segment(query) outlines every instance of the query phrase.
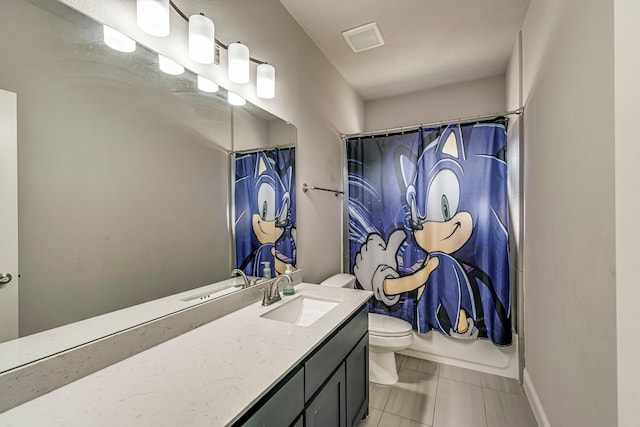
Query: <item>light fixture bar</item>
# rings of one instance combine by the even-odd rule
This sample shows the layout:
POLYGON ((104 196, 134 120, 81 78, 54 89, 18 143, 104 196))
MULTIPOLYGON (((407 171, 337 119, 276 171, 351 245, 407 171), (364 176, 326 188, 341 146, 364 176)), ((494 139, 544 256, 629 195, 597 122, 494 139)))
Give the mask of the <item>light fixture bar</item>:
MULTIPOLYGON (((204 64, 210 64, 216 61, 216 46, 227 49, 228 77, 231 82, 242 84, 249 82, 250 78, 250 62, 258 64, 256 71, 257 78, 256 85, 256 96, 267 100, 275 97, 275 68, 271 65, 250 56, 248 47, 239 42, 226 45, 215 38, 215 25, 210 19, 201 14, 188 17, 170 0, 137 0, 138 16, 138 24, 144 31, 157 36, 164 36, 169 34, 169 8, 173 9, 189 24, 189 55, 192 60, 204 64), (152 26, 149 22, 162 23, 166 21, 166 27, 162 31, 152 26)), ((183 66, 159 54, 159 67, 163 72, 173 75, 182 74, 185 70, 183 66)), ((216 92, 219 88, 217 84, 203 77, 198 75, 198 89, 207 92, 216 92)), ((241 106, 245 104, 247 100, 232 92, 227 92, 228 102, 233 105, 241 106)))

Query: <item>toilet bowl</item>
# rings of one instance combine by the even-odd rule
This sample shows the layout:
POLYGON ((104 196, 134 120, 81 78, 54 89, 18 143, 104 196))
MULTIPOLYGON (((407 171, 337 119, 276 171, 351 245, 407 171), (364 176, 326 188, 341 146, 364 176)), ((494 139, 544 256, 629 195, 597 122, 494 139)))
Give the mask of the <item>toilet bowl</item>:
MULTIPOLYGON (((379 384, 390 385, 396 383, 398 379, 395 357, 395 353, 409 347, 413 341, 412 325, 403 320, 386 315, 369 313, 369 367, 370 381, 379 384)), ((355 276, 342 273, 331 276, 320 285, 347 288, 353 288, 355 283, 355 276)))

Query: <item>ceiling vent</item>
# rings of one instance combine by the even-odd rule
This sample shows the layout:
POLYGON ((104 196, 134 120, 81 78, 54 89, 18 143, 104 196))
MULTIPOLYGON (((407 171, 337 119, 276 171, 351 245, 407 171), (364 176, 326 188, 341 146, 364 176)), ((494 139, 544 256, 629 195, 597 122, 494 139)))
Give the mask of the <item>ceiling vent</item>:
POLYGON ((378 47, 385 44, 382 34, 376 22, 366 24, 353 29, 341 32, 342 34, 348 44, 355 53, 378 47))

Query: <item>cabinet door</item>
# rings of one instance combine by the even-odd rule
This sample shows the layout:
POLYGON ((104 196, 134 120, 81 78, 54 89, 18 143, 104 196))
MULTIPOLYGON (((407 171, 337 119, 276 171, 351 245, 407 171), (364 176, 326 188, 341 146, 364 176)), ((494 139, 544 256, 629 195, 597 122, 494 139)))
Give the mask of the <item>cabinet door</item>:
POLYGON ((347 420, 347 425, 350 427, 358 425, 361 420, 368 412, 369 394, 369 353, 368 332, 359 342, 346 359, 346 374, 347 420))
POLYGON ((280 385, 280 388, 247 420, 243 423, 239 423, 244 427, 279 427, 291 425, 302 412, 304 407, 304 369, 300 369, 297 373, 280 385))
POLYGON ((323 344, 305 363, 305 402, 307 402, 317 391, 339 364, 343 362, 351 350, 368 330, 368 306, 365 305, 349 322, 341 326, 338 332, 328 341, 323 344))
POLYGON ((346 427, 346 406, 345 383, 345 365, 343 362, 339 368, 309 404, 305 412, 305 427, 346 427))

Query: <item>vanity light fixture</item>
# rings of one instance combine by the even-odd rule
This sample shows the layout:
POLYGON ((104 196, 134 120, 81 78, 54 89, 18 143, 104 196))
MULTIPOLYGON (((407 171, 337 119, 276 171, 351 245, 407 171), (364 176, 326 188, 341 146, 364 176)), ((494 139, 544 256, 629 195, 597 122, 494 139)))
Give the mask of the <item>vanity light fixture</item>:
POLYGON ((232 82, 241 84, 249 82, 249 62, 250 64, 249 48, 240 42, 230 43, 228 47, 228 74, 229 78, 232 82))
POLYGON ((185 70, 183 66, 172 60, 164 56, 159 54, 158 56, 159 60, 159 68, 164 72, 171 75, 178 75, 183 74, 185 70))
POLYGON ((242 106, 246 104, 246 100, 240 96, 230 91, 228 93, 228 103, 235 106, 242 106))
POLYGON ((264 63, 257 66, 257 72, 256 93, 258 97, 265 99, 270 99, 274 98, 275 94, 275 69, 271 64, 264 63))
POLYGON ((127 53, 135 51, 136 47, 135 41, 121 33, 106 25, 103 26, 104 36, 104 40, 105 44, 113 49, 118 51, 127 53))
POLYGON ((210 93, 214 93, 218 91, 219 90, 219 86, 215 83, 210 80, 199 75, 197 77, 197 85, 200 90, 206 92, 210 93))
MULTIPOLYGON (((170 8, 174 9, 177 14, 188 23, 188 51, 191 59, 202 64, 216 63, 216 48, 227 50, 228 78, 231 82, 241 84, 249 82, 250 78, 250 62, 257 64, 256 96, 265 99, 271 99, 275 97, 275 68, 265 62, 250 57, 249 48, 244 44, 237 42, 226 45, 215 38, 215 24, 203 14, 196 14, 189 17, 179 9, 175 2, 168 0, 137 0, 137 21, 140 28, 149 34, 160 37, 169 36, 170 8)), ((185 71, 183 66, 159 54, 159 61, 161 70, 169 74, 176 75, 181 74, 185 71)), ((217 84, 198 76, 198 86, 201 91, 215 92, 218 88, 217 84)), ((247 102, 237 95, 229 92, 229 103, 236 105, 243 105, 247 102)))
POLYGON ((197 15, 192 15, 189 19, 188 23, 189 29, 189 56, 195 61, 204 64, 210 64, 214 62, 215 50, 215 26, 212 20, 201 14, 197 15))
POLYGON ((137 23, 140 29, 149 34, 158 37, 164 37, 169 35, 170 29, 169 0, 137 0, 137 23))

